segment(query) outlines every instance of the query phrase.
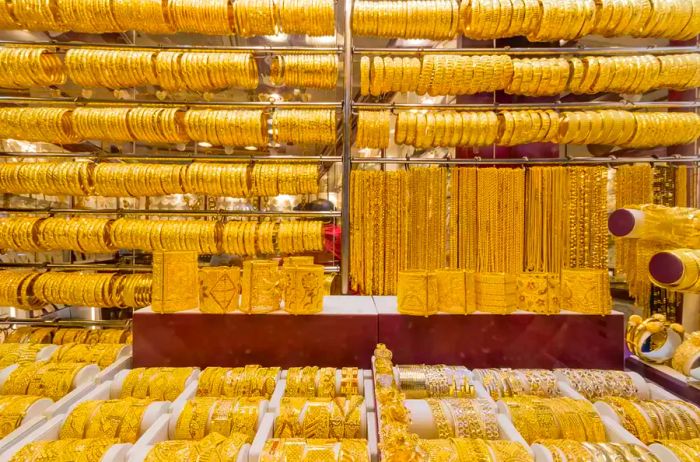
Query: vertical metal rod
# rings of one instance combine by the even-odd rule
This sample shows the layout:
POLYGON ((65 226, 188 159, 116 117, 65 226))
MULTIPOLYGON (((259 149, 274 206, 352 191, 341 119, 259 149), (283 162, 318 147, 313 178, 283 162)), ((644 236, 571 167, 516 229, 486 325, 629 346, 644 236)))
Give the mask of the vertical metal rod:
POLYGON ((351 157, 352 111, 353 90, 352 85, 353 81, 352 38, 351 22, 352 12, 352 0, 344 0, 344 75, 343 137, 342 192, 341 237, 341 260, 340 264, 341 282, 341 289, 343 294, 349 294, 350 235, 350 179, 352 166, 351 157))

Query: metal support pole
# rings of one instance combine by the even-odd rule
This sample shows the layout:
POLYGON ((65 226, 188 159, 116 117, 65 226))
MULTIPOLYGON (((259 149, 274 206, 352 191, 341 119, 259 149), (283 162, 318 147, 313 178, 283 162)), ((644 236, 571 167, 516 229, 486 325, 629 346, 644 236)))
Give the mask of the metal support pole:
POLYGON ((344 17, 344 83, 343 132, 342 199, 341 232, 341 289, 343 294, 349 294, 350 235, 350 179, 352 166, 351 159, 352 113, 352 103, 353 97, 352 84, 353 80, 352 37, 351 19, 352 15, 352 0, 345 0, 344 17))

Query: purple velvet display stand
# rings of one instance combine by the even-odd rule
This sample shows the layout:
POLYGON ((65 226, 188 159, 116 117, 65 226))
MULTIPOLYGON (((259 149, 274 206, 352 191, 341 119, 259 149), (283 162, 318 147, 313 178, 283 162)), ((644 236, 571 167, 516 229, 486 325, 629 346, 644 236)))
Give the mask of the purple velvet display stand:
POLYGON ((682 380, 669 374, 658 368, 640 361, 637 357, 629 356, 626 360, 626 368, 638 373, 648 380, 657 384, 671 393, 683 399, 700 406, 700 389, 694 387, 682 380))
POLYGON ((369 368, 370 360, 377 342, 376 312, 371 297, 353 297, 333 296, 324 298, 324 314, 297 316, 280 313, 259 315, 231 314, 204 314, 193 310, 171 314, 157 314, 147 309, 137 310, 134 315, 134 367, 165 366, 242 366, 248 364, 287 367, 313 365, 331 367, 355 366, 369 368))
POLYGON ((526 313, 518 313, 510 315, 476 314, 466 316, 460 315, 440 314, 428 317, 403 316, 396 313, 396 297, 374 297, 379 314, 379 338, 393 353, 394 362, 398 364, 459 364, 471 368, 507 367, 514 368, 553 368, 560 367, 614 369, 624 369, 624 316, 619 313, 607 316, 599 316, 570 313, 549 316, 526 313))

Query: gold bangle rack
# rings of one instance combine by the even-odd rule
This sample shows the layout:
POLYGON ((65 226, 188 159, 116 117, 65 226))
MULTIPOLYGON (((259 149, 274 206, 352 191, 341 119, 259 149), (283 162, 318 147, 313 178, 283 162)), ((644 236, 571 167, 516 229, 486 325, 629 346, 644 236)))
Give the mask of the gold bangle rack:
POLYGON ((376 163, 381 164, 423 164, 485 166, 491 166, 495 164, 508 165, 535 165, 539 164, 550 165, 610 165, 608 166, 642 163, 655 164, 659 163, 674 164, 700 164, 700 155, 692 156, 646 157, 617 157, 613 156, 603 157, 576 157, 554 158, 498 158, 494 159, 478 157, 468 159, 448 158, 450 157, 437 158, 403 157, 399 158, 385 157, 373 157, 355 158, 350 161, 354 164, 376 163))

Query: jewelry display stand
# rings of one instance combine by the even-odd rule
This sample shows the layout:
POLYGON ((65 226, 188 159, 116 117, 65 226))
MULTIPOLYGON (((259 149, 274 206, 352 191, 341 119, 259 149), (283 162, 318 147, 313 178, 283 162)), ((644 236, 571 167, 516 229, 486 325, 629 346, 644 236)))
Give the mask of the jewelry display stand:
POLYGON ((647 380, 653 383, 654 387, 659 390, 667 390, 672 394, 696 404, 700 406, 700 389, 690 384, 688 377, 669 367, 664 365, 655 365, 644 362, 635 356, 629 356, 625 362, 625 367, 630 370, 636 372, 642 376, 647 380))
POLYGON ((32 404, 27 408, 19 426, 0 440, 0 453, 15 441, 22 439, 28 434, 36 429, 41 425, 46 422, 45 410, 53 404, 52 400, 48 398, 41 398, 32 404))

